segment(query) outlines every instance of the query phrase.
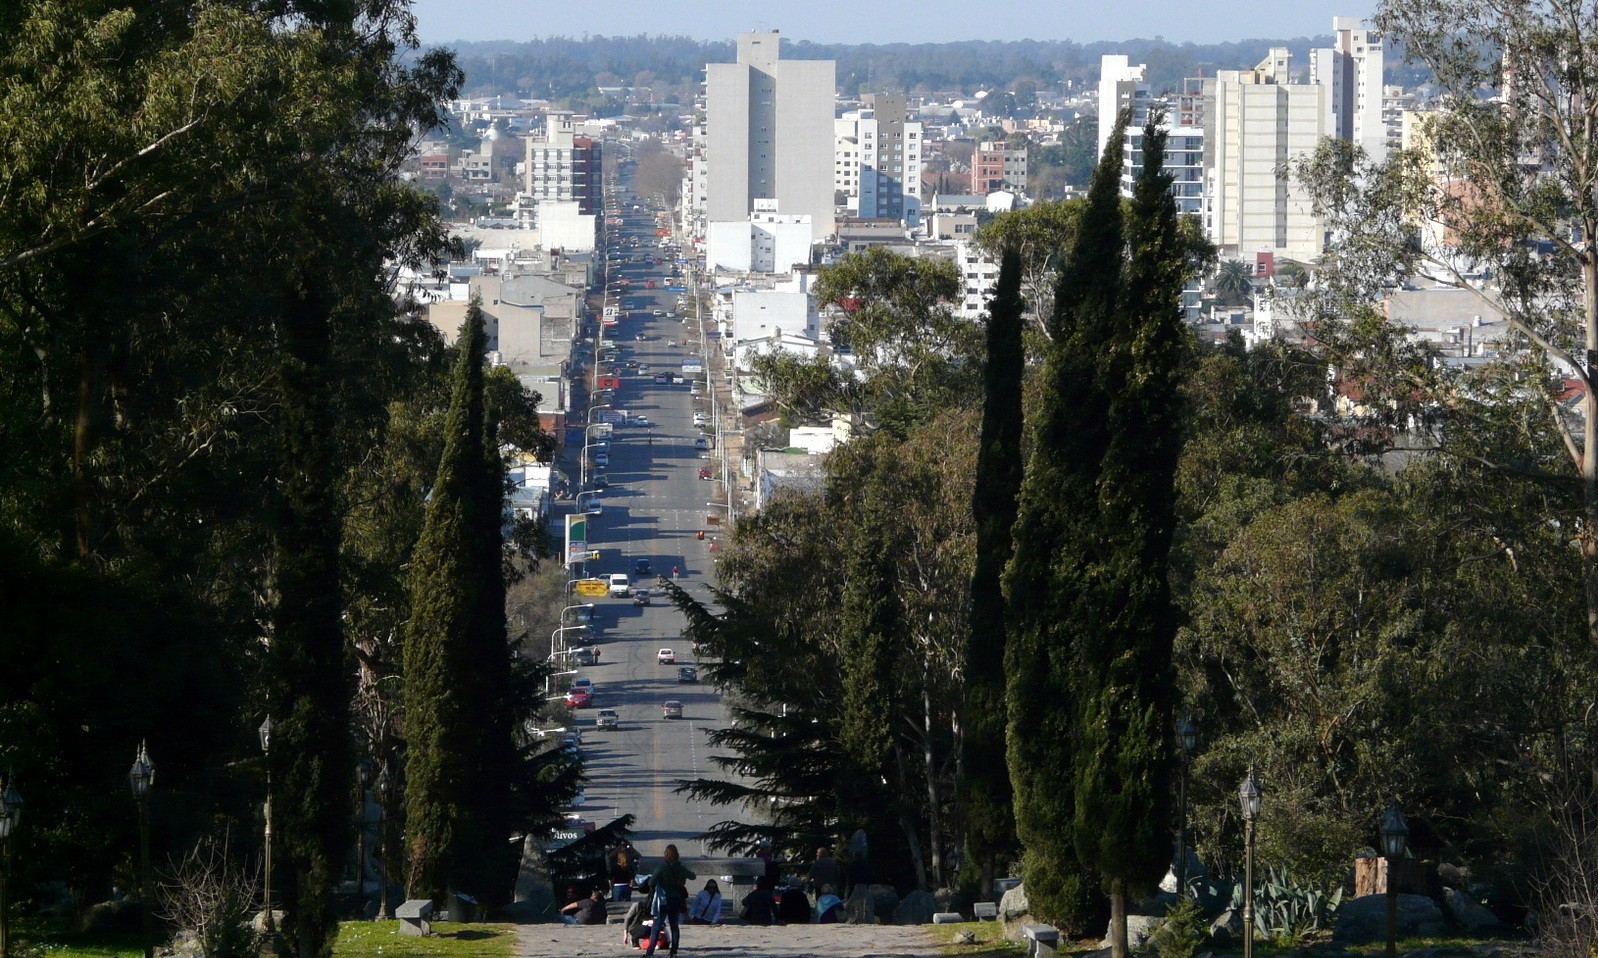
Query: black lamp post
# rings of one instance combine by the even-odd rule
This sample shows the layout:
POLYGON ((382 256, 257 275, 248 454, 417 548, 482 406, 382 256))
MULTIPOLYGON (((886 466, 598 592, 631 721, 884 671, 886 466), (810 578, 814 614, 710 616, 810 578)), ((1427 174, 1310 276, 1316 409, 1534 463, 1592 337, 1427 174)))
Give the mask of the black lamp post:
POLYGON ((366 890, 365 884, 367 811, 367 785, 371 776, 371 762, 363 757, 357 762, 356 771, 358 790, 357 802, 358 806, 358 843, 357 866, 356 900, 359 915, 364 918, 366 890))
POLYGON ((261 746, 265 757, 266 777, 266 794, 264 808, 265 831, 263 889, 263 895, 265 911, 265 932, 269 942, 274 942, 276 934, 275 920, 272 902, 272 810, 270 750, 272 735, 275 723, 272 717, 268 715, 258 729, 261 746))
POLYGON ((140 847, 140 889, 144 958, 154 958, 153 912, 155 906, 153 885, 150 868, 148 797, 153 784, 154 768, 149 759, 145 743, 141 742, 135 760, 128 773, 129 785, 138 810, 140 847))
POLYGON ((24 803, 13 782, 8 780, 6 787, 0 794, 0 958, 10 958, 10 946, 8 916, 7 884, 9 869, 9 841, 12 831, 19 825, 24 803))
POLYGON ((1406 853, 1409 830, 1405 817, 1397 803, 1387 808, 1383 814, 1381 829, 1382 848, 1386 862, 1385 888, 1386 896, 1386 954, 1391 958, 1397 955, 1396 936, 1398 891, 1395 870, 1395 865, 1406 853))
POLYGON ((1177 737, 1181 752, 1179 788, 1179 824, 1178 839, 1177 894, 1184 897, 1187 893, 1188 848, 1187 835, 1188 816, 1187 795, 1187 786, 1190 763, 1198 741, 1198 730, 1190 717, 1183 717, 1177 725, 1177 737))
POLYGON ((1260 809, 1262 790, 1253 770, 1251 769, 1239 788, 1240 806, 1245 825, 1245 866, 1243 908, 1243 958, 1253 958, 1254 919, 1253 900, 1254 853, 1256 820, 1260 809))
POLYGON ((379 907, 377 918, 385 921, 390 919, 387 896, 389 855, 388 830, 388 804, 390 797, 391 778, 386 761, 379 770, 375 783, 379 812, 379 850, 380 858, 378 874, 379 892, 379 907))

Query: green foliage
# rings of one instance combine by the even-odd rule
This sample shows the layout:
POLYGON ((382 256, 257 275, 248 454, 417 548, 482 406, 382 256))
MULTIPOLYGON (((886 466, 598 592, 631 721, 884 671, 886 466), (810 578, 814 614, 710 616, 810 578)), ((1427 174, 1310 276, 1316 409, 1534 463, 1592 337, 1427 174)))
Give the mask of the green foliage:
MULTIPOLYGON (((1337 887, 1328 893, 1315 886, 1295 881, 1288 868, 1267 867, 1263 878, 1256 877, 1253 908, 1255 927, 1259 934, 1283 948, 1295 947, 1313 938, 1333 922, 1343 899, 1343 888, 1337 887)), ((1236 885, 1230 908, 1237 910, 1243 906, 1243 887, 1236 885)))
POLYGON ((1208 920, 1196 898, 1184 895, 1168 909, 1161 924, 1156 928, 1148 940, 1147 948, 1160 958, 1191 958, 1208 937, 1208 920))

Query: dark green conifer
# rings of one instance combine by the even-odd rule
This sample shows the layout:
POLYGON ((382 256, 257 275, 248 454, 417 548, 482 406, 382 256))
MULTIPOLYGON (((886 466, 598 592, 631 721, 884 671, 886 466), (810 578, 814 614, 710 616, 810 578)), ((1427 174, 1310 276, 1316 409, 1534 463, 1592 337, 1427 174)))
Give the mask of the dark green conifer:
POLYGON ((976 555, 971 587, 971 628, 964 653, 965 698, 961 719, 961 771, 958 794, 965 832, 964 868, 978 879, 980 897, 990 898, 996 856, 1012 850, 1017 843, 1005 746, 1006 691, 1005 668, 1006 631, 1002 576, 1011 553, 1011 538, 1023 475, 1022 436, 1024 421, 1022 402, 1024 365, 1023 336, 1025 305, 1021 293, 1021 256, 1015 249, 1005 250, 987 324, 984 406, 972 507, 976 528, 976 555))

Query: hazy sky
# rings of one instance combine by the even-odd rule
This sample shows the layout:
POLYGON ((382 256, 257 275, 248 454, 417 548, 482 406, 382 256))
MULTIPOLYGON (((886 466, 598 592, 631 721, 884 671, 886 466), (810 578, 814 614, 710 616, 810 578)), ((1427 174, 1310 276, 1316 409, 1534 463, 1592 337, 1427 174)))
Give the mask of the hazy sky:
POLYGON ((543 36, 667 34, 706 39, 730 39, 740 31, 775 28, 791 39, 821 42, 932 42, 969 39, 1070 39, 1084 42, 1160 36, 1172 42, 1209 42, 1255 38, 1287 38, 1329 33, 1332 14, 1369 16, 1376 0, 1335 0, 1332 5, 1306 0, 1067 0, 801 0, 781 4, 741 0, 414 0, 423 42, 446 43, 456 40, 523 40, 543 36))

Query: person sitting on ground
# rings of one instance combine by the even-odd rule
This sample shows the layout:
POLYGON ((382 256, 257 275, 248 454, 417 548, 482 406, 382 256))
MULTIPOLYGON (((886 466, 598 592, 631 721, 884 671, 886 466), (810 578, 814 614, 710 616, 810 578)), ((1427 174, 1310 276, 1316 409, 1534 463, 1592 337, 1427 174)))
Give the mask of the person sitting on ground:
POLYGON ((809 924, 812 918, 811 904, 804 891, 798 885, 784 889, 780 898, 777 918, 783 924, 809 924))
POLYGON ((755 889, 743 898, 740 907, 740 916, 748 923, 758 925, 772 925, 776 918, 776 901, 773 889, 774 885, 770 878, 763 876, 757 882, 755 889))
POLYGON ((595 888, 588 897, 571 903, 561 909, 561 920, 567 924, 580 925, 597 925, 606 923, 607 915, 605 898, 601 891, 595 888))
POLYGON ((816 853, 816 858, 808 872, 808 882, 811 890, 818 893, 823 885, 830 885, 835 888, 841 885, 842 874, 838 860, 834 858, 831 847, 819 847, 816 853))
POLYGON ((838 923, 842 921, 844 909, 843 902, 834 892, 833 886, 829 884, 820 887, 815 906, 815 923, 838 923))
POLYGON ((717 883, 714 879, 709 879, 698 894, 689 909, 688 920, 690 924, 703 925, 715 925, 720 923, 722 900, 717 883))

